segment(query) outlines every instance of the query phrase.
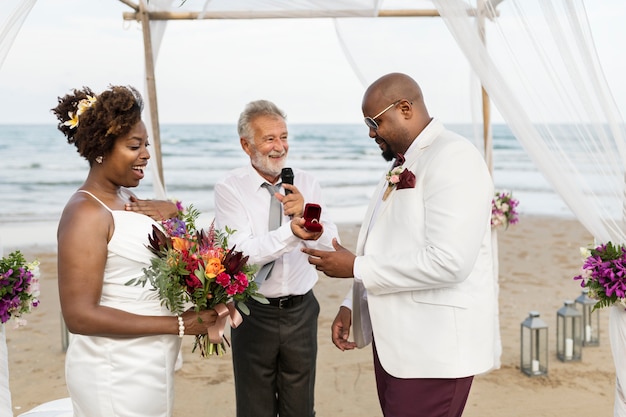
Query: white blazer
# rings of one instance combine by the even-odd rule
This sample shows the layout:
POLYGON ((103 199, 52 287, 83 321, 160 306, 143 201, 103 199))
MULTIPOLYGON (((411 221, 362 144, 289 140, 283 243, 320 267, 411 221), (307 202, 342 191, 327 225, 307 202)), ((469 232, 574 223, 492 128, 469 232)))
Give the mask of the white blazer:
POLYGON ((370 341, 368 311, 380 361, 387 373, 400 378, 460 378, 485 372, 493 368, 496 307, 495 280, 492 262, 490 221, 493 184, 485 161, 473 144, 466 139, 445 129, 439 121, 433 120, 419 136, 407 153, 404 165, 416 175, 416 188, 393 190, 385 201, 379 201, 387 184, 383 178, 370 204, 357 241, 358 270, 362 284, 357 281, 353 287, 354 338, 361 347, 370 341), (363 297, 363 286, 368 294, 363 297), (359 305, 369 310, 364 312, 359 305))

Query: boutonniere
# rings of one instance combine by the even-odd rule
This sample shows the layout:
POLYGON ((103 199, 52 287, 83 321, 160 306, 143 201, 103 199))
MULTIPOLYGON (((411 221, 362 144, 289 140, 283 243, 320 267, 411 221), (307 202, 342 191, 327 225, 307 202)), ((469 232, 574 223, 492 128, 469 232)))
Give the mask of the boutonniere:
POLYGON ((387 173, 386 177, 388 184, 383 197, 384 202, 394 188, 401 189, 410 188, 414 188, 416 183, 416 178, 414 174, 409 170, 400 166, 394 168, 387 173))

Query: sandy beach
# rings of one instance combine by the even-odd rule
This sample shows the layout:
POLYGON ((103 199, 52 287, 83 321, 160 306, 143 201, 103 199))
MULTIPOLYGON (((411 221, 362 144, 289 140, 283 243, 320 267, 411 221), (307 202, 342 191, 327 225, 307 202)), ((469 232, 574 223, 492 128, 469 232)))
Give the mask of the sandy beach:
MULTIPOLYGON (((615 376, 608 337, 608 312, 601 312, 600 346, 583 348, 582 361, 563 363, 556 358, 556 312, 565 301, 580 296, 580 285, 571 278, 578 273, 581 263, 579 247, 592 244, 592 237, 577 221, 545 217, 522 217, 519 224, 498 233, 498 246, 500 274, 500 316, 503 351, 500 369, 476 377, 466 408, 464 417, 513 417, 612 416, 615 376), (549 368, 547 377, 530 378, 520 372, 520 324, 532 309, 538 311, 549 326, 549 368)), ((64 379, 64 359, 56 274, 56 254, 54 246, 29 244, 25 242, 13 243, 5 228, 3 239, 5 253, 17 246, 29 259, 35 257, 41 261, 42 283, 41 305, 28 318, 28 326, 15 330, 9 321, 6 327, 13 408, 16 416, 41 403, 67 396, 64 379)), ((318 373, 316 389, 316 408, 318 416, 376 417, 381 415, 376 394, 370 347, 358 351, 340 352, 330 342, 330 325, 350 284, 348 280, 336 280, 321 276, 315 291, 320 303, 318 373)), ((234 416, 234 389, 230 355, 202 359, 191 351, 193 339, 186 336, 183 343, 184 366, 177 374, 175 416, 234 416)), ((343 244, 353 250, 359 226, 354 224, 341 224, 340 229, 343 244)))

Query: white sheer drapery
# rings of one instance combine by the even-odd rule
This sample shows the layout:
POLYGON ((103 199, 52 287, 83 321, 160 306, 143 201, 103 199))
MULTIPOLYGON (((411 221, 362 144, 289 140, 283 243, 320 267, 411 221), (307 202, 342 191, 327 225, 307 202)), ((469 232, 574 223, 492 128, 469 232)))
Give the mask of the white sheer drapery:
MULTIPOLYGON (((154 65, 156 64, 161 45, 162 40, 164 36, 167 25, 167 20, 150 21, 150 31, 152 46, 152 50, 154 65)), ((151 158, 150 165, 153 176, 153 189, 156 199, 167 199, 166 185, 161 182, 159 173, 162 168, 162 162, 156 158, 151 158)), ((155 138, 151 114, 151 105, 148 94, 147 68, 144 66, 145 79, 143 96, 145 108, 142 116, 148 132, 148 137, 155 138)), ((150 11, 167 10, 173 8, 174 0, 152 0, 146 4, 146 0, 139 0, 148 6, 146 6, 150 11)))
POLYGON ((216 16, 224 19, 254 17, 262 18, 268 16, 279 18, 337 17, 352 17, 356 16, 367 17, 374 17, 382 0, 249 0, 205 0, 200 8, 197 2, 186 2, 178 1, 170 7, 159 6, 157 10, 178 11, 192 10, 197 12, 199 8, 203 14, 216 16))
MULTIPOLYGON (((13 416, 12 407, 11 394, 9 386, 8 348, 6 343, 5 324, 0 324, 0 415, 10 417, 8 416, 13 416)), ((2 253, 0 248, 0 257, 2 253)))
MULTIPOLYGON (((626 135, 622 118, 616 106, 601 69, 589 27, 583 0, 505 0, 498 8, 499 18, 489 2, 478 0, 470 2, 473 9, 480 10, 478 19, 493 19, 494 34, 490 29, 487 48, 477 32, 476 18, 468 14, 468 3, 457 0, 433 0, 442 17, 507 124, 540 170, 597 242, 625 243, 624 219, 626 203, 625 186, 626 135)), ((626 368, 622 360, 626 355, 626 342, 624 327, 626 313, 613 306, 611 310, 609 329, 617 379, 616 383, 614 417, 626 417, 626 368)), ((582 247, 591 242, 579 242, 582 247)))
POLYGON ((583 0, 506 0, 498 6, 499 18, 488 1, 478 0, 471 1, 473 8, 482 7, 483 15, 494 23, 488 25, 487 47, 481 40, 476 29, 475 18, 468 15, 467 9, 468 3, 457 0, 433 0, 442 17, 507 124, 538 167, 576 216, 598 241, 621 243, 626 241, 624 230, 624 208, 626 137, 623 122, 606 82, 599 63, 589 27, 583 0))
MULTIPOLYGON (((22 25, 36 2, 36 0, 23 0, 18 1, 12 13, 7 16, 0 27, 0 70, 4 62, 22 25)), ((13 416, 11 394, 9 384, 8 349, 6 343, 5 324, 0 324, 0 415, 5 416, 13 416)), ((0 257, 4 256, 3 255, 2 245, 0 241, 0 257)))
POLYGON ((12 46, 14 41, 27 17, 37 0, 22 0, 17 2, 16 6, 10 15, 8 15, 0 27, 0 68, 1 68, 12 46))

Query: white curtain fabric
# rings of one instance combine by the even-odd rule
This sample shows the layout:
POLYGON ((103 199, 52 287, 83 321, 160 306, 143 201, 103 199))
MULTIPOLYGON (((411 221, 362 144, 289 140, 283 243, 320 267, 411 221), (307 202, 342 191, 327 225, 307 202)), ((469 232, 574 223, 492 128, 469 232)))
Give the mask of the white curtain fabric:
MULTIPOLYGON (((9 384, 8 350, 6 342, 5 325, 3 322, 0 326, 0 416, 5 416, 9 417, 13 416, 11 394, 9 384)), ((0 239, 0 257, 4 256, 2 242, 0 239)))
MULTIPOLYGON (((433 0, 442 17, 507 124, 540 170, 597 242, 626 243, 624 227, 626 135, 622 118, 616 106, 599 64, 588 23, 584 0, 506 0, 499 5, 497 13, 489 1, 477 0, 468 3, 457 0, 433 0), (476 30, 491 20, 487 48, 476 30), (468 5, 479 12, 468 15, 468 5)), ((611 307, 609 330, 616 374, 614 417, 626 417, 626 313, 621 308, 611 307)), ((591 242, 578 242, 582 246, 591 242)))
MULTIPOLYGON (((150 31, 154 64, 156 66, 158 56, 167 25, 167 20, 160 21, 150 21, 150 31)), ((152 157, 150 165, 153 176, 153 188, 155 199, 167 199, 166 185, 161 182, 159 173, 162 168, 162 161, 152 157)), ((145 106, 143 115, 143 119, 147 129, 150 139, 155 137, 152 124, 151 109, 151 105, 148 99, 147 69, 144 65, 145 80, 143 97, 145 106)), ((147 0, 140 0, 150 11, 168 10, 172 9, 175 0, 150 0, 148 3, 147 0)), ((157 92, 157 101, 158 99, 158 90, 157 92)))
POLYGON ((382 0, 205 0, 201 8, 197 2, 188 1, 186 2, 178 1, 169 7, 159 6, 158 10, 183 11, 200 11, 208 17, 217 15, 221 18, 261 18, 269 16, 283 18, 337 17, 344 16, 351 16, 374 17, 377 9, 382 0))
POLYGON ((611 347, 613 354, 616 371, 616 385, 614 407, 614 417, 626 417, 626 353, 624 347, 626 344, 626 312, 623 307, 619 306, 610 307, 609 318, 610 327, 609 332, 611 347))
POLYGON ((626 137, 622 118, 611 95, 599 63, 588 23, 584 0, 506 0, 499 4, 497 13, 488 1, 433 0, 442 17, 507 124, 540 170, 576 216, 598 242, 625 243, 624 222, 624 208, 626 137), (468 11, 468 6, 478 11, 479 21, 488 22, 487 46, 481 39, 476 28, 476 19, 468 11))
MULTIPOLYGON (((5 324, 0 324, 0 415, 9 417, 13 415, 12 409, 11 394, 9 386, 8 348, 6 343, 5 328, 5 324)), ((0 248, 0 254, 2 253, 0 248)))
MULTIPOLYGON (((37 0, 22 0, 16 2, 13 10, 5 19, 0 27, 0 70, 22 26, 37 0)), ((0 416, 13 416, 11 394, 9 384, 8 349, 6 342, 5 324, 0 324, 0 416)), ((0 241, 0 256, 3 256, 2 246, 0 241)))
MULTIPOLYGON (((27 17, 37 0, 21 0, 16 2, 15 8, 13 9, 12 13, 8 15, 0 27, 0 68, 1 68, 12 46, 14 41, 27 17)), ((7 7, 5 4, 3 7, 7 7)))

